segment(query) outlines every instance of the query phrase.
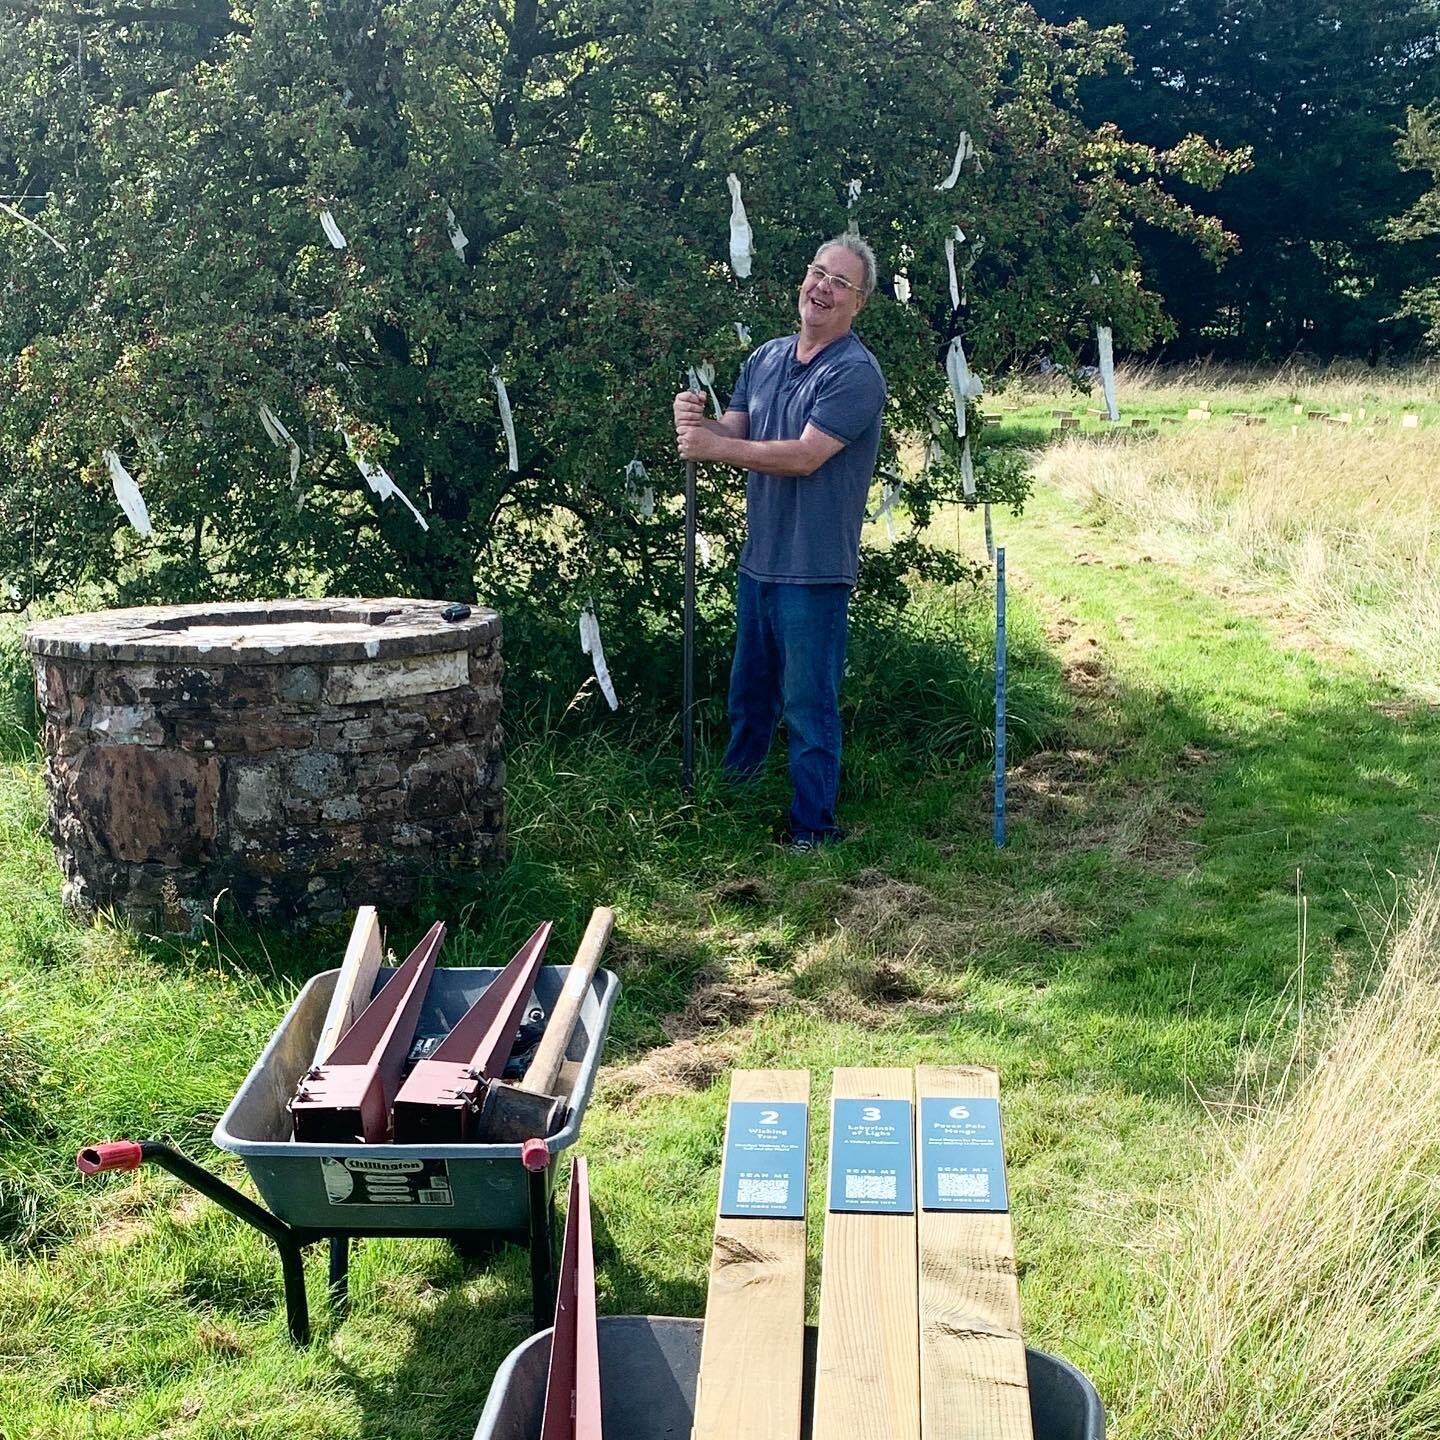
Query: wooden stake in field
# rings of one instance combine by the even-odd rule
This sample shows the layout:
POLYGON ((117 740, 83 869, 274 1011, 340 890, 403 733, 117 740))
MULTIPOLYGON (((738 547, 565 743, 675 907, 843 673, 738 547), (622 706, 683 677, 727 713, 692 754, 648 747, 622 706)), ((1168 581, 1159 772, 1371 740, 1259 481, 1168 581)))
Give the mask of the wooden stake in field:
POLYGON ((913 1083, 908 1069, 835 1069, 831 1117, 829 1184, 822 1278, 812 1440, 919 1440, 918 1289, 913 1162, 913 1083))
POLYGON ((1013 1241, 999 1128, 999 1084, 995 1070, 979 1067, 918 1067, 915 1073, 919 1204, 918 1231, 922 1440, 1033 1440, 1013 1241), (938 1208, 959 1205, 996 1208, 938 1208))
POLYGON ((801 1429, 805 1304, 809 1073, 801 1070, 736 1071, 732 1076, 720 1199, 718 1203, 692 1440, 799 1440, 801 1429))

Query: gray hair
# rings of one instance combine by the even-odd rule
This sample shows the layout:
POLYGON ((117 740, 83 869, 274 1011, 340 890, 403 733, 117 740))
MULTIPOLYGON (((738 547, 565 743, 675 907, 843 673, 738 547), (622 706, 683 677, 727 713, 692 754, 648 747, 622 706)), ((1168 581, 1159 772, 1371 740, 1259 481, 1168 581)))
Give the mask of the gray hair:
POLYGON ((836 236, 819 246, 814 257, 816 262, 825 250, 831 248, 843 248, 861 261, 863 269, 863 294, 868 298, 874 291, 876 286, 877 264, 874 252, 870 245, 856 233, 847 232, 836 236))

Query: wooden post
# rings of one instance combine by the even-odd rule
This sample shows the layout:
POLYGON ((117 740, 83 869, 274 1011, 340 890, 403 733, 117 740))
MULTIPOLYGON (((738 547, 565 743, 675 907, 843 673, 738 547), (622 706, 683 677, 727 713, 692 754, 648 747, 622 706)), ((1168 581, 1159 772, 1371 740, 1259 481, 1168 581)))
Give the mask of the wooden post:
POLYGON ((314 1063, 318 1065, 326 1061, 340 1039, 369 1004, 374 983, 382 958, 382 951, 377 909, 372 906, 360 906, 357 911, 353 929, 316 1047, 314 1063))
MULTIPOLYGON (((830 1208, 826 1216, 812 1440, 919 1440, 918 1293, 915 1214, 837 1212, 830 1208)), ((836 1161, 835 1099, 903 1100, 913 1106, 913 1079, 909 1070, 875 1068, 835 1069, 832 1106, 831 1167, 836 1161)))
MULTIPOLYGON (((1011 1220, 1008 1212, 926 1210, 918 1196, 920 1378, 923 1440, 1033 1440, 1025 1351, 1022 1335, 1011 1220)), ((914 1072, 917 1098, 999 1099, 998 1074, 986 1067, 922 1067, 914 1072)), ((918 1131, 917 1146, 925 1143, 923 1124, 918 1131)))
MULTIPOLYGON (((804 1192, 809 1165, 802 1164, 798 1175, 800 1219, 727 1215, 724 1182, 717 1213, 692 1435, 694 1440, 800 1440, 803 1381, 806 1261, 804 1192)), ((732 1073, 730 1104, 809 1104, 809 1072, 801 1070, 740 1071, 732 1073)))

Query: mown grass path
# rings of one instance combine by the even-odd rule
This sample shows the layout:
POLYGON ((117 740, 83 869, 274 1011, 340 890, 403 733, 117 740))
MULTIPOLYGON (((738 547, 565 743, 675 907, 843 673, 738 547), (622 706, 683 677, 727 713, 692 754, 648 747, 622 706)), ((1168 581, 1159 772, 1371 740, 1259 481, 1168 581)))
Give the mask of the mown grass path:
MULTIPOLYGON (((1022 663, 1062 672, 1074 709, 1062 735, 1013 774, 1011 845, 999 854, 990 845, 987 771, 916 765, 904 740, 853 747, 847 816, 857 835, 834 853, 791 859, 767 842, 782 783, 726 801, 706 782, 698 815, 675 814, 673 756, 633 757, 598 742, 511 757, 515 864, 483 894, 449 963, 475 963, 506 950, 544 915, 576 937, 591 902, 614 901, 622 928, 612 958, 626 985, 602 1087, 587 1124, 605 1312, 701 1313, 729 1066, 804 1065, 815 1071, 811 1260, 817 1276, 828 1071, 837 1064, 988 1062, 1001 1068, 1026 1321, 1032 1342, 1064 1352, 1096 1377, 1122 1437, 1132 1386, 1143 1384, 1151 1225, 1217 1148, 1203 1104, 1288 1041, 1296 962, 1297 877, 1307 899, 1311 979, 1367 956, 1363 912, 1436 844, 1440 715, 1408 706, 1344 659, 1287 648, 1191 580, 1088 528, 1067 501, 1042 495, 1024 521, 1003 524, 1022 663)), ((201 1160, 218 1161, 205 1136, 302 977, 334 960, 241 938, 202 948, 139 943, 62 924, 38 822, 34 769, 18 764, 0 780, 0 1008, 26 1081, 2 1093, 9 1234, 24 1234, 26 1173, 44 1221, 0 1271, 0 1410, 7 1436, 468 1437, 497 1361, 522 1333, 527 1277, 518 1251, 471 1271, 442 1242, 367 1243, 352 1267, 353 1316, 337 1328, 324 1315, 322 1255, 311 1262, 319 1341, 306 1353, 287 1345, 268 1245, 158 1176, 88 1184, 62 1178, 76 1145, 126 1131, 175 1135, 201 1160)))

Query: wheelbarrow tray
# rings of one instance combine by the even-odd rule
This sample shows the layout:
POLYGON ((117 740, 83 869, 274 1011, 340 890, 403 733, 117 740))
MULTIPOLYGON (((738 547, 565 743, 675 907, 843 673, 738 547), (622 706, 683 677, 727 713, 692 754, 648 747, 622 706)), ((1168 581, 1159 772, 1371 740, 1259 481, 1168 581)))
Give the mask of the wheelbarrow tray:
MULTIPOLYGON (((598 1326, 604 1435, 621 1440, 690 1440, 703 1329, 702 1320, 643 1316, 601 1317, 598 1326)), ((1026 1351, 1034 1440, 1105 1440, 1104 1409, 1089 1378, 1062 1358, 1032 1349, 1026 1351)), ((552 1330, 537 1333, 513 1349, 497 1371, 473 1440, 539 1440, 552 1330)), ((807 1395, 813 1375, 815 1329, 809 1326, 806 1337, 807 1395)), ((808 1435, 808 1405, 804 1430, 808 1435)))
MULTIPOLYGON (((291 1225, 332 1235, 472 1230, 525 1231, 529 1221, 529 1191, 518 1144, 339 1144, 295 1141, 288 1104, 302 1075, 309 1068, 339 970, 317 974, 303 988, 212 1133, 216 1146, 242 1158, 268 1209, 291 1225)), ((561 1089, 568 1092, 569 1108, 563 1129, 546 1140, 552 1155, 576 1143, 620 985, 613 972, 600 970, 585 998, 561 1074, 561 1089)), ((416 1037, 444 1036, 500 972, 497 967, 435 969, 417 1027, 416 1037)), ((548 1015, 553 1011, 571 966, 541 968, 531 1000, 548 1015)), ((382 967, 373 986, 375 994, 395 971, 382 967)))

